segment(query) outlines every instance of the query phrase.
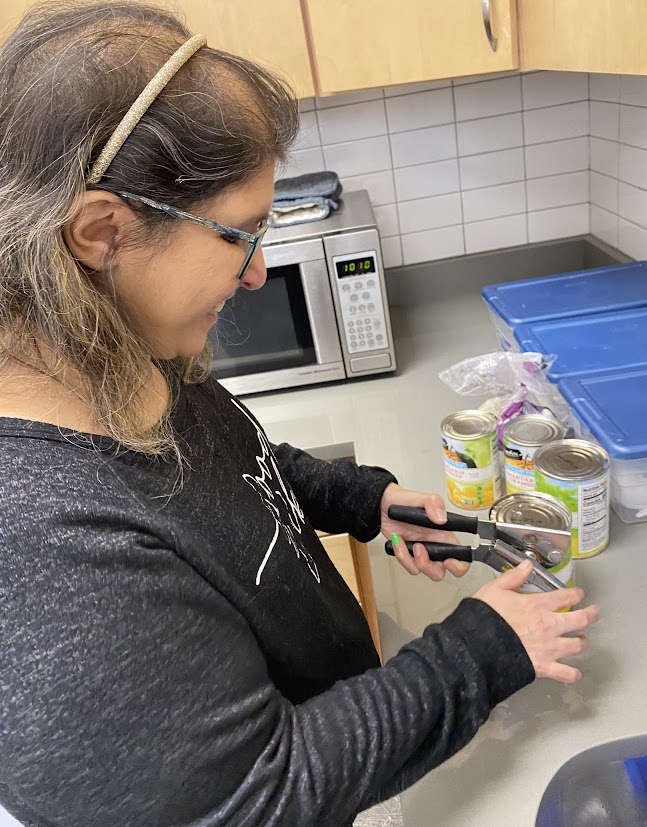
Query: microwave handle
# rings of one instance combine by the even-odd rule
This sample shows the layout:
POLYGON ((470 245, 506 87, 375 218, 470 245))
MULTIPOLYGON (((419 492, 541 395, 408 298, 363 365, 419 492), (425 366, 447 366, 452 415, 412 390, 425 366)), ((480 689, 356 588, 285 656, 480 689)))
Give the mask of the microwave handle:
POLYGON ((340 344, 337 321, 331 292, 331 288, 325 258, 302 262, 300 266, 301 280, 318 364, 324 364, 341 361, 343 357, 340 344))

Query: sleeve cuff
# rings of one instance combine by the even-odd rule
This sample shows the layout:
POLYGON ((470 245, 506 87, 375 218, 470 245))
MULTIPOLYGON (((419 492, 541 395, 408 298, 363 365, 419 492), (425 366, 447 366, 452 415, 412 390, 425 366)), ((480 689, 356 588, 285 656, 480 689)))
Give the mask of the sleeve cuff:
POLYGON ((468 598, 461 601, 458 607, 443 623, 446 629, 460 637, 481 671, 487 683, 491 708, 533 681, 536 677, 533 665, 521 641, 510 625, 494 610, 486 603, 476 598, 468 598))

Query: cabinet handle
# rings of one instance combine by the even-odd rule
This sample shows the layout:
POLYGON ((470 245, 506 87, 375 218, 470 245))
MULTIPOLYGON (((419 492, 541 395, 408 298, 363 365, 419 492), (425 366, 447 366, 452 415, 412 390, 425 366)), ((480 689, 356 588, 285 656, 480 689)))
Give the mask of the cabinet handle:
POLYGON ((482 11, 484 27, 491 48, 495 53, 497 50, 497 40, 493 35, 491 25, 491 17, 490 0, 482 0, 482 11))

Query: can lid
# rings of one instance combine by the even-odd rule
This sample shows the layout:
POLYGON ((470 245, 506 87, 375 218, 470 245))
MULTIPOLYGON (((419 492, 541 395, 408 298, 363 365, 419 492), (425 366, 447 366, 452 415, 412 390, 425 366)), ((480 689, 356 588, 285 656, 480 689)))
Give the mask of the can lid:
POLYGON ((513 418, 504 425, 502 432, 503 439, 508 439, 520 445, 527 446, 537 446, 564 438, 564 428, 561 423, 554 419, 541 414, 531 414, 513 418))
POLYGON ((553 496, 539 492, 519 492, 507 495, 497 500, 492 507, 489 514, 490 520, 501 523, 532 526, 538 528, 556 530, 571 530, 572 516, 570 510, 561 502, 553 496))
POLYGON ((534 459, 535 470, 560 480, 583 481, 602 475, 609 467, 609 456, 600 446, 584 440, 572 439, 567 439, 549 443, 539 448, 535 454, 534 459))
POLYGON ((491 415, 479 410, 467 410, 454 413, 446 417, 441 424, 441 430, 444 435, 451 437, 465 440, 476 439, 490 435, 496 430, 497 424, 497 420, 491 415))

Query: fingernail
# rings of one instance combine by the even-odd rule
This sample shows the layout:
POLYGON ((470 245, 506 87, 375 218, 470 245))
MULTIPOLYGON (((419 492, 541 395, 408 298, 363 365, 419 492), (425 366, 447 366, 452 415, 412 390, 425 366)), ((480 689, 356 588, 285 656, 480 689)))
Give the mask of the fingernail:
POLYGON ((442 510, 435 510, 434 513, 434 521, 439 524, 443 524, 447 522, 447 517, 446 513, 442 510))
POLYGON ((392 532, 391 537, 392 546, 395 547, 397 546, 399 542, 399 538, 397 534, 392 532))

